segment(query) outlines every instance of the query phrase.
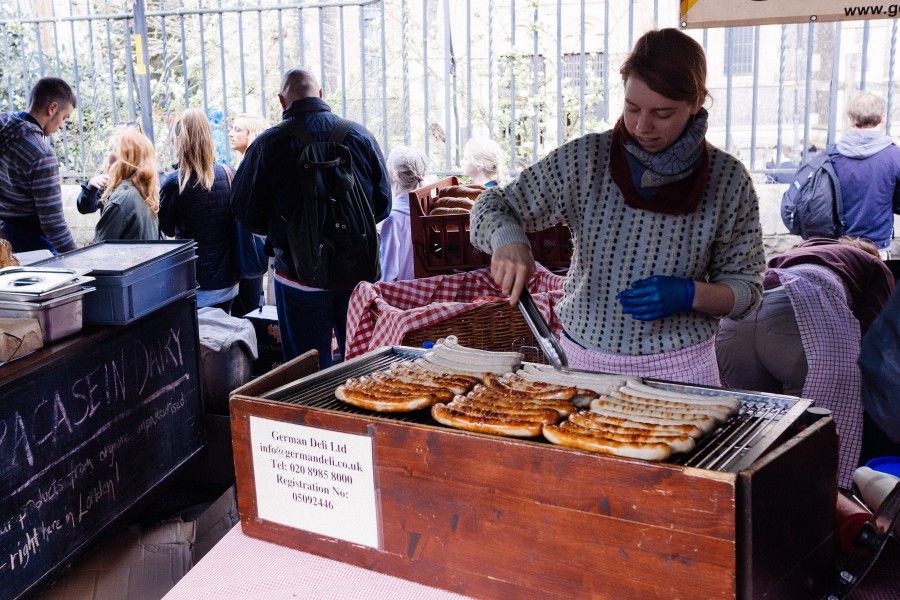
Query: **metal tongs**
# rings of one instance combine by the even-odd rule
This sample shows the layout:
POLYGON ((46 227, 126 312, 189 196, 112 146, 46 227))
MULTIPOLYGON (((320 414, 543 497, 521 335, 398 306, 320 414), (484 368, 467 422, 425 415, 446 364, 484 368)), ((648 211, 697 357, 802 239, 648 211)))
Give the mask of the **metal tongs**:
POLYGON ((564 351, 534 302, 527 288, 523 288, 518 301, 518 306, 527 324, 534 335, 543 353, 555 369, 560 371, 568 367, 568 361, 564 351))

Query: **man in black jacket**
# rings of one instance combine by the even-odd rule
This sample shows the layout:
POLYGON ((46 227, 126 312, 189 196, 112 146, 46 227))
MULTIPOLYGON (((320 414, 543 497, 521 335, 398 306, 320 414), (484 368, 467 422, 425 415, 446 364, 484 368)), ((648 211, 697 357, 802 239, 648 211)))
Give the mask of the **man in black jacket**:
MULTIPOLYGON (((306 145, 291 130, 299 126, 317 141, 326 142, 340 119, 322 99, 322 88, 308 69, 292 68, 283 75, 279 100, 284 110, 282 123, 261 133, 248 149, 234 178, 232 193, 232 206, 238 220, 255 234, 267 236, 267 244, 275 253, 275 294, 284 360, 289 360, 312 348, 319 350, 320 367, 325 368, 332 364, 331 344, 333 331, 337 339, 340 355, 343 356, 347 313, 351 289, 324 289, 313 287, 302 280, 291 256, 285 219, 303 199, 299 197, 298 158, 306 145)), ((364 196, 370 201, 375 220, 379 222, 388 216, 391 206, 390 186, 382 153, 372 133, 360 124, 352 123, 343 143, 351 153, 354 177, 364 196)))

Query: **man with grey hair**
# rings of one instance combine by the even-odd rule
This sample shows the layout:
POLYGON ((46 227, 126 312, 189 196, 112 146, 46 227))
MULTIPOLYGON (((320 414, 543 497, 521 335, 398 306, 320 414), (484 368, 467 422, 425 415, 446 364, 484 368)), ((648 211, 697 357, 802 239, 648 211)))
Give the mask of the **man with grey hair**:
POLYGON ((60 130, 76 106, 76 98, 70 87, 63 79, 47 77, 39 80, 30 91, 27 111, 0 114, 0 236, 9 240, 15 252, 49 250, 55 253, 68 251, 77 247, 66 222, 62 205, 59 163, 55 152, 47 138, 60 130))
POLYGON ((862 92, 849 101, 846 108, 849 129, 836 145, 836 153, 832 159, 836 175, 840 184, 845 226, 844 235, 867 239, 877 247, 882 258, 888 258, 893 232, 893 214, 900 214, 900 150, 882 128, 886 110, 884 98, 870 92, 862 92))
MULTIPOLYGON (((267 237, 267 247, 275 257, 274 284, 283 355, 287 361, 311 349, 318 349, 320 366, 324 368, 332 365, 332 334, 336 338, 339 356, 343 357, 347 314, 351 292, 357 281, 327 286, 314 280, 297 260, 297 234, 293 224, 300 208, 310 204, 309 191, 333 185, 350 178, 353 197, 365 201, 373 239, 356 253, 366 254, 377 266, 378 250, 374 235, 374 221, 382 221, 391 210, 391 190, 381 150, 372 133, 363 126, 335 115, 323 99, 321 86, 311 70, 293 67, 284 74, 278 97, 283 110, 283 121, 259 135, 249 147, 234 178, 232 190, 232 206, 237 219, 255 234, 267 237), (317 170, 332 162, 304 162, 302 169, 299 160, 321 149, 342 153, 336 172, 349 161, 353 177, 335 178, 331 172, 317 170), (312 183, 310 173, 322 173, 314 176, 312 183)), ((328 225, 308 225, 312 237, 321 237, 326 245, 338 222, 328 225)))

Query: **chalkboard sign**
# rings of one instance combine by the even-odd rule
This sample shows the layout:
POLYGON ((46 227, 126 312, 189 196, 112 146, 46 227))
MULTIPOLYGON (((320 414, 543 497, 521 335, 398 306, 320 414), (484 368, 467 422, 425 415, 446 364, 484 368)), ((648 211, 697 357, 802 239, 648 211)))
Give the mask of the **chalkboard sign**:
POLYGON ((198 372, 196 307, 193 296, 168 306, 127 327, 109 328, 72 345, 71 350, 52 357, 29 373, 0 383, 0 599, 17 598, 32 589, 45 576, 74 558, 77 552, 201 447, 201 407, 198 372))

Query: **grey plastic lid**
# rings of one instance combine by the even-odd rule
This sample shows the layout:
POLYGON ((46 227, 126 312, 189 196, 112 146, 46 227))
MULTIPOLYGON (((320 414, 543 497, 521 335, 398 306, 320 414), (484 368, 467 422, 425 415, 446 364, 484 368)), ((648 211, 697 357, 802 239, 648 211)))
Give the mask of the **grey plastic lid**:
POLYGON ((196 242, 189 240, 161 240, 159 241, 108 241, 90 245, 37 263, 39 265, 77 269, 88 272, 93 275, 119 275, 153 261, 196 247, 196 242))

